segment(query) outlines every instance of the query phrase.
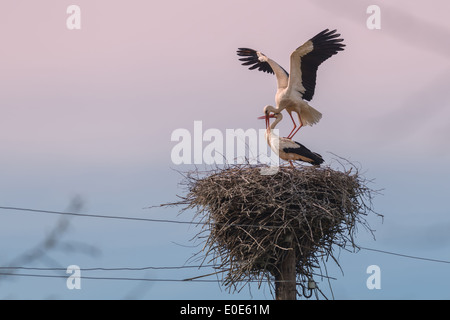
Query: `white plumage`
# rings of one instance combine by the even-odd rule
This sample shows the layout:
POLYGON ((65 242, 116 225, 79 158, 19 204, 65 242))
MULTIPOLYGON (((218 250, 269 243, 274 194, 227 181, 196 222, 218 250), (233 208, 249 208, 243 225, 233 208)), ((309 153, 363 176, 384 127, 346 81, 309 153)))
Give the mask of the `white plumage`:
POLYGON ((259 118, 265 118, 266 122, 266 133, 265 135, 267 142, 273 151, 282 159, 290 162, 291 166, 293 166, 292 161, 303 161, 315 165, 319 165, 324 162, 324 161, 320 154, 313 152, 303 145, 288 138, 282 138, 272 132, 283 117, 281 113, 270 113, 276 109, 272 106, 266 106, 264 109, 265 116, 259 118), (270 123, 270 118, 277 118, 271 125, 270 123))
POLYGON ((303 125, 312 125, 318 122, 322 116, 320 112, 306 102, 312 99, 315 90, 317 69, 320 64, 339 51, 342 51, 345 45, 341 43, 344 39, 337 39, 341 35, 336 33, 336 30, 330 31, 326 29, 315 36, 296 49, 290 56, 290 74, 277 63, 273 60, 269 58, 261 52, 247 48, 238 48, 237 55, 245 57, 239 59, 252 70, 257 68, 261 71, 274 74, 277 79, 277 91, 275 97, 276 106, 275 113, 280 113, 284 108, 288 112, 293 122, 294 127, 287 138, 292 138, 303 125), (298 129, 291 112, 294 111, 298 114, 299 124, 298 129))

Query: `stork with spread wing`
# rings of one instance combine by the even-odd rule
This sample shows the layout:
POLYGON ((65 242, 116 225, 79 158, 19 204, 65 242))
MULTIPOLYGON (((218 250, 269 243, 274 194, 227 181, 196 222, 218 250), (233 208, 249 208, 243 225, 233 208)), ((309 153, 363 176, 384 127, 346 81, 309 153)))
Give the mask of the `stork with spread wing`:
POLYGON ((303 125, 312 125, 316 123, 321 119, 322 115, 319 111, 310 106, 307 102, 311 100, 315 91, 317 70, 320 64, 340 51, 344 50, 345 44, 341 43, 343 41, 335 30, 330 31, 327 29, 319 33, 299 47, 290 55, 290 74, 277 63, 259 51, 247 48, 238 48, 237 55, 244 57, 239 59, 246 66, 250 66, 249 69, 257 69, 264 72, 275 74, 277 80, 278 88, 275 98, 276 106, 275 113, 280 113, 284 108, 288 112, 294 124, 294 127, 287 138, 291 139, 303 125), (299 126, 297 126, 292 115, 292 110, 298 114, 299 126))

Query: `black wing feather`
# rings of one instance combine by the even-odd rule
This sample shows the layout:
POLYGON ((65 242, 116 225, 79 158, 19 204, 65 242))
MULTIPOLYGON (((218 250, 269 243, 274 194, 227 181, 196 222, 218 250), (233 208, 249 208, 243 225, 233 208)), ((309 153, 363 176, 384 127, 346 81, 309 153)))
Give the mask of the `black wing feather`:
POLYGON ((305 89, 305 93, 303 95, 303 99, 309 101, 312 99, 315 91, 317 71, 318 67, 326 60, 340 51, 344 50, 345 44, 341 43, 344 40, 339 38, 340 34, 336 33, 336 30, 329 31, 327 28, 309 40, 313 43, 313 50, 301 58, 302 60, 301 66, 302 78, 302 83, 305 89))
POLYGON ((303 145, 298 142, 294 141, 299 147, 297 148, 284 148, 283 151, 287 153, 294 153, 300 155, 303 159, 304 162, 307 162, 314 165, 319 165, 323 163, 324 161, 321 155, 317 153, 313 152, 303 145))
MULTIPOLYGON (((246 66, 250 66, 249 69, 252 70, 257 69, 261 71, 271 74, 275 74, 272 68, 269 63, 265 62, 261 62, 258 58, 257 51, 253 49, 247 48, 238 48, 237 53, 238 57, 239 56, 245 57, 238 60, 243 61, 242 65, 246 66)), ((288 77, 290 75, 289 74, 283 69, 286 73, 288 77)))

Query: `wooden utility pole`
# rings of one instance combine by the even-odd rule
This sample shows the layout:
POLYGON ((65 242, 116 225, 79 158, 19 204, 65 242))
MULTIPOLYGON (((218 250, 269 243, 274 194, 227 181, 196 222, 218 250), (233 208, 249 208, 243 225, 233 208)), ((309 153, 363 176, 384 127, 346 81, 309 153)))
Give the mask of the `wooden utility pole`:
POLYGON ((296 300, 296 262, 295 251, 291 246, 284 257, 282 261, 279 262, 278 266, 278 271, 275 276, 275 292, 276 300, 296 300))

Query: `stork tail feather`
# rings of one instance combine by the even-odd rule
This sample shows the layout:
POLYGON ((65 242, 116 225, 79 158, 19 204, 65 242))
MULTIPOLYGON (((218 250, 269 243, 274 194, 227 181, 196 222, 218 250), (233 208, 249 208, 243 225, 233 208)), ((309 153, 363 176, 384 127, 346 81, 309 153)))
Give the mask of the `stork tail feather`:
POLYGON ((319 122, 322 117, 322 116, 321 112, 310 106, 304 112, 303 110, 301 116, 303 124, 304 125, 311 125, 311 126, 319 122))

